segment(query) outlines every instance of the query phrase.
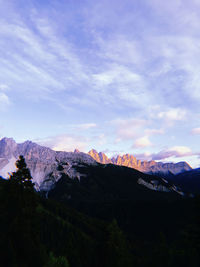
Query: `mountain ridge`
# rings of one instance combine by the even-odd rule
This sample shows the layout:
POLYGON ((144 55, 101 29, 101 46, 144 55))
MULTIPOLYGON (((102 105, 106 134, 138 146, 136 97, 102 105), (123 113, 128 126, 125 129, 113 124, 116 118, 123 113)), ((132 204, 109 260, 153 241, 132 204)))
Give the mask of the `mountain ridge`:
MULTIPOLYGON (((137 161, 135 157, 127 154, 121 157, 119 156, 111 160, 102 152, 98 153, 93 149, 93 156, 76 150, 73 152, 69 152, 55 151, 47 147, 39 145, 30 141, 26 141, 23 143, 18 144, 11 138, 6 138, 6 137, 0 140, 0 176, 7 179, 9 176, 9 172, 13 172, 16 168, 15 163, 20 154, 24 156, 28 167, 30 170, 36 190, 41 191, 50 191, 60 179, 65 175, 65 176, 79 181, 88 175, 84 172, 84 167, 88 168, 90 166, 96 166, 100 163, 106 164, 110 163, 116 165, 132 168, 137 170, 137 168, 133 168, 132 164, 139 164, 143 167, 142 171, 147 170, 153 174, 152 170, 147 168, 154 166, 155 162, 145 162, 137 161)), ((154 178, 140 179, 142 174, 138 174, 136 177, 139 184, 153 190, 159 191, 178 190, 168 186, 165 181, 161 180, 155 183, 154 178)), ((180 172, 184 169, 185 163, 188 166, 185 162, 180 170, 180 167, 175 169, 180 172)), ((169 171, 169 166, 174 166, 174 164, 170 165, 164 165, 166 170, 169 171)), ((163 169, 156 168, 156 171, 163 171, 163 169)), ((157 166, 164 167, 160 162, 157 166)))
POLYGON ((0 139, 0 175, 4 178, 8 178, 10 172, 15 171, 16 168, 15 163, 19 156, 20 155, 24 155, 27 165, 31 172, 32 177, 37 189, 50 189, 56 181, 58 181, 61 177, 59 169, 59 165, 64 162, 62 172, 66 173, 70 178, 75 178, 80 179, 81 174, 76 171, 75 167, 80 164, 97 164, 95 160, 90 156, 82 152, 65 152, 55 151, 47 147, 39 145, 30 141, 26 141, 22 143, 18 144, 11 138, 5 138, 0 139))
POLYGON ((104 164, 109 164, 109 163, 121 166, 124 166, 136 169, 142 172, 150 174, 158 174, 162 175, 171 174, 175 175, 183 172, 192 170, 191 166, 186 162, 170 163, 157 162, 152 160, 150 161, 145 161, 137 160, 133 155, 127 154, 121 155, 123 156, 117 155, 116 157, 108 158, 106 154, 102 152, 97 153, 97 151, 93 149, 88 152, 88 154, 98 162, 104 164))

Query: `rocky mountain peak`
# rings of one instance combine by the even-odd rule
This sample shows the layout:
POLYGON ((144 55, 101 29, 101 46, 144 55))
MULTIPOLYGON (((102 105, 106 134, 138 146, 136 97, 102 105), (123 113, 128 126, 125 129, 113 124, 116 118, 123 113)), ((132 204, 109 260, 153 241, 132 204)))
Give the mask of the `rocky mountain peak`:
POLYGON ((140 171, 145 173, 156 174, 165 174, 165 175, 169 173, 176 174, 186 171, 188 171, 192 169, 189 165, 189 164, 185 162, 173 163, 165 163, 153 161, 153 160, 149 161, 145 161, 137 160, 133 155, 127 154, 121 155, 123 156, 117 155, 116 157, 108 158, 104 153, 100 152, 99 153, 95 150, 91 150, 88 154, 93 157, 96 161, 103 164, 112 163, 116 165, 125 166, 136 169, 140 171))
POLYGON ((67 174, 71 178, 76 178, 80 179, 80 174, 76 170, 76 166, 83 164, 96 164, 96 161, 92 157, 87 154, 78 151, 74 152, 60 152, 54 151, 47 147, 42 146, 30 141, 18 144, 11 138, 4 138, 0 140, 0 176, 7 178, 9 172, 14 171, 16 168, 15 163, 20 154, 24 156, 28 167, 30 169, 33 180, 36 185, 37 189, 44 189, 48 190, 56 181, 60 179, 63 173, 67 174), (61 165, 65 166, 59 168, 61 165))
POLYGON ((14 151, 16 150, 17 145, 15 141, 13 140, 15 139, 5 137, 0 140, 0 154, 3 159, 3 157, 10 158, 14 155, 14 151))

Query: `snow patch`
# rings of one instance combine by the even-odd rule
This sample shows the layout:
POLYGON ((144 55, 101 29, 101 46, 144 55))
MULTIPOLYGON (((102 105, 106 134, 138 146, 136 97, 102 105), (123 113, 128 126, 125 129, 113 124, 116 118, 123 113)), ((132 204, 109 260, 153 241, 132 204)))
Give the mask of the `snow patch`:
POLYGON ((13 155, 9 160, 8 158, 8 163, 1 169, 0 170, 0 176, 2 176, 2 177, 7 179, 9 177, 9 173, 14 172, 16 170, 16 166, 15 164, 17 160, 13 155))

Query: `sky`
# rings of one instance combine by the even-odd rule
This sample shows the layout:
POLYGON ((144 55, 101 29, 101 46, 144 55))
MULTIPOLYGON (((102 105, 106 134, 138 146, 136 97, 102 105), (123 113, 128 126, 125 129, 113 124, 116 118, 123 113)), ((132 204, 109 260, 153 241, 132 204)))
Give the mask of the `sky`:
POLYGON ((28 139, 56 150, 72 151, 76 148, 86 153, 93 148, 110 156, 127 153, 135 155, 138 159, 171 162, 187 161, 192 167, 200 167, 200 11, 200 0, 185 1, 181 0, 100 0, 0 0, 0 137, 12 137, 19 143, 28 139))

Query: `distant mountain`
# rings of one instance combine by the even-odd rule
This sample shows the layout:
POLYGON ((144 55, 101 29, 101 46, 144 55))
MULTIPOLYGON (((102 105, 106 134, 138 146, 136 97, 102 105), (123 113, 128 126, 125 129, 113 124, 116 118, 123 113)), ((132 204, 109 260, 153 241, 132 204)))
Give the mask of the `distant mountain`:
MULTIPOLYGON (((93 173, 94 171, 91 182, 95 184, 95 177, 99 177, 100 183, 109 173, 110 168, 111 169, 121 172, 120 183, 126 183, 123 172, 126 173, 130 172, 130 176, 133 184, 137 184, 136 187, 143 188, 145 187, 154 191, 170 192, 182 194, 181 190, 165 181, 164 179, 147 175, 144 174, 135 170, 129 170, 129 168, 122 169, 119 167, 111 165, 108 169, 106 165, 99 164, 95 161, 99 159, 94 159, 89 155, 75 150, 75 152, 60 152, 54 151, 49 148, 39 145, 30 141, 18 144, 11 138, 4 138, 0 140, 0 176, 7 178, 9 172, 15 171, 15 163, 20 154, 24 156, 28 167, 30 169, 36 189, 42 191, 48 191, 55 187, 57 183, 61 178, 66 177, 65 181, 70 184, 69 180, 80 181, 79 185, 89 180, 91 169, 93 173)), ((99 153, 100 160, 107 160, 106 156, 102 153, 99 153)), ((111 174, 116 176, 115 171, 111 173, 111 174)), ((115 178, 112 183, 118 182, 115 178)), ((108 185, 104 185, 105 189, 108 185)), ((113 188, 116 186, 113 183, 113 188)), ((134 158, 131 155, 130 158, 134 158)), ((92 187, 91 190, 95 190, 92 187)), ((70 192, 69 196, 71 196, 70 192)))
POLYGON ((33 180, 38 190, 49 190, 54 184, 57 181, 61 178, 61 173, 65 173, 67 175, 71 178, 76 178, 80 180, 81 174, 76 171, 75 167, 84 163, 96 165, 96 161, 89 155, 78 151, 72 152, 58 152, 54 151, 49 148, 39 145, 30 141, 18 144, 11 138, 4 138, 0 140, 0 174, 3 178, 7 178, 9 172, 15 171, 15 163, 20 154, 24 156, 28 167, 30 169, 33 180))
POLYGON ((187 172, 180 173, 174 176, 170 176, 166 178, 169 181, 177 185, 177 186, 181 186, 182 189, 186 192, 191 192, 195 194, 200 194, 200 168, 199 168, 189 171, 185 171, 187 172))
POLYGON ((170 174, 175 175, 183 172, 192 170, 188 163, 184 162, 174 163, 165 163, 153 161, 145 161, 137 160, 133 155, 127 154, 126 154, 122 156, 118 155, 117 157, 108 158, 105 154, 101 152, 99 154, 96 150, 92 149, 87 153, 98 162, 104 164, 112 163, 113 164, 121 166, 124 166, 136 169, 142 172, 150 174, 154 174, 163 175, 165 176, 170 174))
MULTIPOLYGON (((163 245, 164 236, 176 241, 175 237, 179 231, 183 231, 191 222, 194 215, 194 199, 189 197, 177 186, 163 178, 143 173, 133 168, 111 164, 99 164, 89 155, 78 151, 72 152, 57 152, 29 141, 19 144, 9 138, 2 138, 0 142, 0 175, 5 178, 8 176, 7 172, 15 169, 15 162, 20 154, 24 156, 37 188, 40 192, 37 196, 37 202, 33 206, 35 211, 29 209, 34 199, 27 191, 26 195, 30 202, 19 194, 23 190, 15 191, 12 183, 0 178, 1 228, 5 230, 0 244, 3 257, 8 261, 20 255, 19 265, 13 264, 9 266, 22 266, 21 259, 28 258, 31 262, 32 254, 36 255, 40 244, 57 256, 65 256, 72 267, 98 266, 162 266, 164 254, 168 246, 163 245), (119 259, 127 257, 123 239, 118 237, 123 236, 120 229, 116 228, 116 221, 124 232, 129 241, 128 245, 134 257, 134 264, 127 264, 123 261, 119 264, 119 259), (21 251, 25 248, 31 252, 30 257, 25 257, 21 251), (153 258, 157 261, 157 255, 162 259, 155 264, 149 264, 153 258), (19 245, 19 240, 27 240, 28 236, 28 243, 23 246, 19 245), (116 258, 115 264, 110 264, 110 259, 116 258), (34 235, 36 241, 33 248, 32 242, 34 235), (103 262, 106 254, 109 263, 103 262), (42 195, 49 199, 38 199, 42 195), (152 257, 154 251, 158 251, 156 255, 152 257), (53 200, 63 203, 58 205, 53 200), (163 250, 155 250, 161 246, 163 250), (145 264, 137 264, 143 260, 145 264), (94 220, 87 216, 93 216, 94 220), (114 255, 120 254, 119 258, 114 255), (106 222, 98 221, 104 219, 106 222), (77 213, 74 209, 82 213, 77 213)), ((174 245, 167 255, 175 251, 175 263, 177 259, 177 251, 183 251, 186 255, 190 255, 190 250, 174 249, 174 245)), ((98 155, 106 161, 104 154, 98 155)), ((166 266, 177 266, 176 264, 169 265, 167 261, 166 266)), ((32 266, 29 264, 24 264, 23 266, 32 266)), ((37 264, 33 266, 47 266, 37 264)))

